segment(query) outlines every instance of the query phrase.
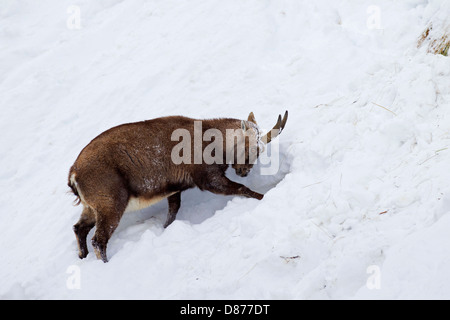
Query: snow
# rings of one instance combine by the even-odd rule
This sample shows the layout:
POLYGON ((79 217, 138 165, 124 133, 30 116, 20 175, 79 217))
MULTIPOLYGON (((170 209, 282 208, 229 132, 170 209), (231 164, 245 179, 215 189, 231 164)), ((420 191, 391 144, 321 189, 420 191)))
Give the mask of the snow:
POLYGON ((222 1, 214 0, 172 1, 66 0, 24 1, 3 0, 0 4, 0 147, 0 252, 0 299, 49 299, 146 298, 157 299, 450 299, 450 263, 448 233, 450 225, 450 133, 450 58, 427 53, 426 46, 417 48, 417 40, 433 18, 435 27, 444 27, 450 8, 448 1, 418 0, 398 1, 222 1), (245 119, 252 110, 261 128, 271 128, 283 110, 289 110, 289 120, 278 139, 280 168, 274 175, 262 175, 262 165, 257 165, 245 179, 229 171, 230 178, 266 195, 261 201, 191 190, 182 193, 182 206, 175 222, 164 231, 167 201, 124 216, 108 245, 108 264, 96 259, 89 241, 90 255, 80 261, 72 228, 82 209, 71 205, 74 199, 67 191, 67 173, 82 148, 100 132, 118 124, 176 114, 199 118, 231 117, 245 119))

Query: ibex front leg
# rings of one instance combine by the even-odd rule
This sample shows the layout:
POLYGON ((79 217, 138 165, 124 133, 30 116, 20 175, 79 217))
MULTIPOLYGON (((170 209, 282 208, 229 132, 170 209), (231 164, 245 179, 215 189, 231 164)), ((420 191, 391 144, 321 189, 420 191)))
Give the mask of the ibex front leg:
POLYGON ((176 216, 177 213, 180 207, 181 197, 181 192, 178 192, 168 197, 168 203, 169 207, 167 220, 166 221, 164 225, 164 228, 166 228, 175 220, 176 216))
POLYGON ((253 191, 244 185, 235 182, 230 180, 224 175, 219 175, 210 177, 203 187, 204 189, 217 194, 230 195, 238 195, 256 199, 261 200, 264 195, 253 191))

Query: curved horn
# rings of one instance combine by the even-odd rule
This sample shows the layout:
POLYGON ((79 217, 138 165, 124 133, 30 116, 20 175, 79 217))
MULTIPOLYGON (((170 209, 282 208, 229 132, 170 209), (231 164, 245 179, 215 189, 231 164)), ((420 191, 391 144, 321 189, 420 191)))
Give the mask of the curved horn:
POLYGON ((280 114, 277 121, 277 122, 273 129, 268 132, 260 139, 266 144, 270 143, 272 139, 276 138, 282 131, 284 128, 288 118, 288 111, 286 111, 283 118, 282 119, 280 114))

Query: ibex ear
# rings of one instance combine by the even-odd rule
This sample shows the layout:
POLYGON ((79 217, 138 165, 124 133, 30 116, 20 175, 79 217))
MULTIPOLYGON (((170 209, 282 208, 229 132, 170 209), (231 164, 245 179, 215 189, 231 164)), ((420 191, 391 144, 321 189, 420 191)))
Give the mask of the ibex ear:
POLYGON ((254 122, 252 123, 257 124, 256 121, 255 117, 253 113, 254 112, 251 112, 248 117, 247 121, 254 122))
POLYGON ((245 121, 243 120, 241 120, 241 129, 245 132, 247 129, 245 123, 245 121))

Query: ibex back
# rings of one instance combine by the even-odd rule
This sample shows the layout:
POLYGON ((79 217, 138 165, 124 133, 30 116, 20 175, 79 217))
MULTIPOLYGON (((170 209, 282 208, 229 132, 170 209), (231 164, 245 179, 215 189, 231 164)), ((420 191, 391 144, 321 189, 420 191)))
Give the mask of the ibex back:
POLYGON ((169 206, 168 215, 164 227, 168 226, 174 221, 180 206, 180 196, 182 191, 195 187, 218 194, 244 196, 261 200, 263 195, 253 191, 241 184, 231 181, 224 174, 230 163, 239 176, 246 176, 249 172, 265 144, 280 133, 287 120, 287 111, 283 119, 279 116, 276 126, 265 135, 261 136, 253 114, 249 115, 247 121, 235 119, 223 119, 199 120, 178 116, 165 117, 141 122, 124 124, 110 129, 102 133, 94 139, 82 150, 69 173, 69 186, 83 207, 81 217, 74 227, 79 249, 79 258, 85 258, 88 253, 86 238, 91 229, 96 225, 96 230, 92 242, 97 257, 107 263, 106 247, 124 212, 143 209, 167 197, 169 206), (200 143, 189 137, 180 142, 173 133, 181 130, 191 135, 215 132, 215 148, 210 148, 209 153, 214 162, 202 158, 209 144, 202 139, 200 143), (189 161, 174 161, 174 156, 178 157, 181 150, 189 161), (224 137, 220 142, 217 132, 224 137), (200 129, 195 126, 197 122, 201 124, 200 129), (197 153, 201 152, 200 161, 197 153), (244 147, 239 151, 240 144, 244 147))

